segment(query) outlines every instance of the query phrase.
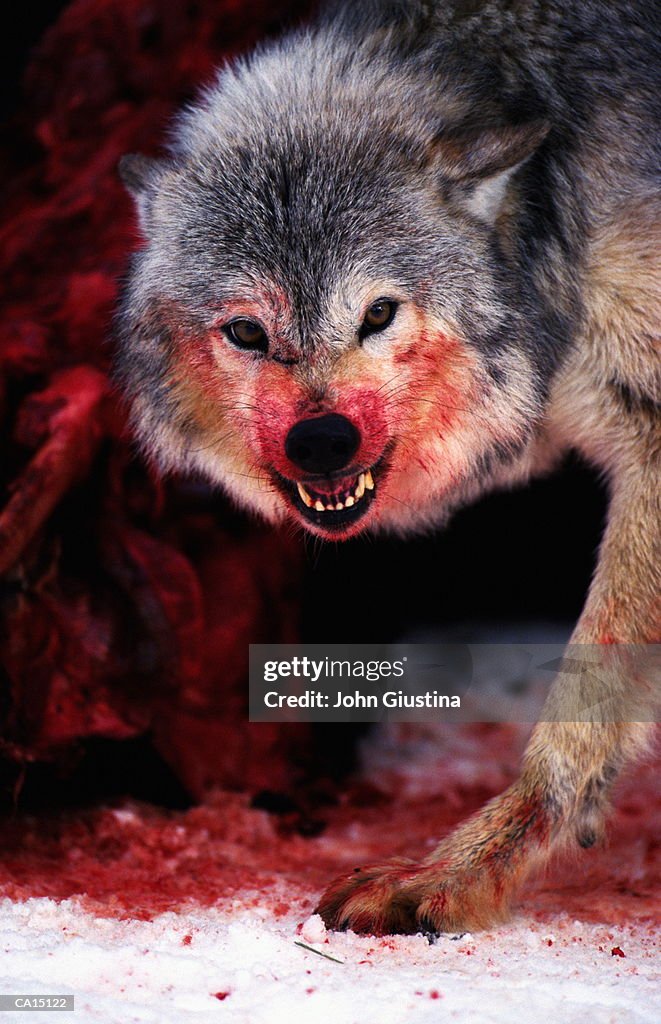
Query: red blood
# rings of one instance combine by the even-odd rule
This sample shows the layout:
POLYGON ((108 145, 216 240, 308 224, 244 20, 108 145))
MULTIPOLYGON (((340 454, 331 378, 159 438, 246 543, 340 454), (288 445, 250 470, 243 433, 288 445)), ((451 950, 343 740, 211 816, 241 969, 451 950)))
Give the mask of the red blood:
POLYGON ((189 946, 192 942, 192 935, 188 934, 183 937, 182 941, 182 945, 189 946))
POLYGON ((619 946, 616 946, 611 949, 611 955, 620 957, 624 958, 625 954, 619 946))
MULTIPOLYGON (((138 804, 124 804, 119 818, 111 808, 14 818, 4 822, 0 837, 0 895, 19 900, 45 895, 60 900, 77 896, 88 911, 102 917, 150 919, 166 911, 177 912, 189 905, 215 906, 250 891, 252 904, 274 910, 284 904, 280 887, 274 891, 275 882, 291 885, 291 905, 299 914, 296 893, 317 895, 328 882, 351 864, 346 838, 348 832, 360 828, 361 855, 371 862, 389 855, 416 856, 426 845, 430 832, 442 835, 471 812, 489 795, 484 785, 462 786, 454 802, 446 798, 452 783, 452 766, 448 766, 447 785, 439 785, 435 796, 425 796, 423 815, 419 798, 395 787, 387 812, 390 840, 384 838, 384 807, 353 806, 350 787, 343 802, 322 808, 329 825, 321 842, 278 832, 270 815, 251 808, 248 794, 221 790, 202 805, 183 812, 169 812, 138 804)), ((611 824, 609 845, 598 861, 554 863, 552 872, 530 881, 519 902, 541 922, 554 921, 560 906, 570 918, 599 923, 626 922, 653 929, 659 922, 658 902, 654 898, 661 880, 657 831, 661 808, 656 764, 639 766, 635 775, 621 781, 618 799, 637 808, 636 814, 615 812, 611 824), (635 892, 631 889, 632 850, 636 875, 635 892)), ((479 759, 501 757, 505 726, 480 739, 479 759)), ((365 950, 365 957, 378 949, 397 948, 393 940, 385 939, 365 950)))
POLYGON ((149 468, 134 458, 122 402, 108 394, 109 324, 129 252, 138 242, 134 212, 117 176, 117 160, 124 151, 152 150, 163 141, 163 123, 224 58, 250 47, 261 33, 277 31, 280 18, 306 13, 307 0, 204 0, 192 6, 180 0, 77 0, 66 8, 35 50, 25 76, 24 98, 2 156, 9 173, 3 192, 4 214, 0 234, 0 411, 5 439, 0 477, 0 569, 17 573, 0 615, 0 672, 7 681, 0 716, 0 756, 16 763, 16 791, 20 795, 22 768, 40 760, 57 761, 57 772, 79 756, 80 741, 94 736, 119 740, 147 734, 195 798, 216 784, 286 785, 292 774, 288 744, 305 745, 303 728, 287 733, 270 727, 252 728, 244 718, 247 640, 296 640, 298 547, 288 539, 250 525, 237 532, 235 516, 219 498, 201 511, 179 485, 155 480, 149 468))
POLYGON ((223 1001, 230 995, 229 991, 222 991, 214 993, 215 998, 221 1001, 223 1001))
MULTIPOLYGON (((321 409, 290 377, 282 374, 277 366, 264 368, 254 404, 259 411, 255 418, 256 437, 264 460, 275 467, 280 473, 294 480, 301 470, 286 458, 284 441, 289 430, 299 419, 324 411, 332 411, 345 416, 353 422, 361 436, 361 443, 355 457, 356 465, 369 466, 376 462, 390 439, 386 426, 383 398, 370 387, 350 385, 339 386, 332 404, 321 409)), ((314 484, 321 492, 329 493, 329 489, 320 482, 314 484)), ((352 478, 339 484, 338 489, 351 486, 352 478)))

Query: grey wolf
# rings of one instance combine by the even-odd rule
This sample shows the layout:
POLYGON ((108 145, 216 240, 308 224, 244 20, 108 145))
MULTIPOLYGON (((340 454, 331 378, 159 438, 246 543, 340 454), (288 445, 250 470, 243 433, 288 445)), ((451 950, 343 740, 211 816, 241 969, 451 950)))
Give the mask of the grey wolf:
POLYGON ((165 158, 125 157, 120 170, 137 207, 145 245, 133 258, 117 319, 119 377, 131 403, 135 433, 160 466, 202 472, 243 507, 274 522, 290 521, 322 538, 342 540, 367 531, 409 532, 441 526, 455 510, 490 489, 512 485, 552 470, 572 448, 608 479, 611 505, 594 578, 572 641, 608 651, 609 670, 595 698, 620 710, 598 721, 567 721, 571 682, 561 671, 549 696, 549 713, 534 729, 518 780, 419 861, 387 862, 354 870, 332 883, 318 907, 327 925, 374 933, 473 929, 501 919, 524 876, 561 844, 587 848, 600 838, 612 783, 624 765, 649 746, 655 687, 628 667, 625 646, 660 641, 661 525, 659 479, 661 448, 659 113, 661 61, 654 6, 646 0, 449 0, 445 3, 390 1, 330 4, 314 22, 220 71, 216 81, 175 122, 165 158))

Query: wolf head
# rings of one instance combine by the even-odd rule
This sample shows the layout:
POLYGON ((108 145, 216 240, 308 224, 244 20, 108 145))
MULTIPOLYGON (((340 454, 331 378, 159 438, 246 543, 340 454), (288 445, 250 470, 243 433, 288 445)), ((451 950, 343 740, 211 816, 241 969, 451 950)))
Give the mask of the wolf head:
POLYGON ((213 87, 175 124, 168 160, 124 157, 121 173, 136 202, 146 246, 135 255, 118 316, 119 376, 131 400, 136 433, 161 466, 197 469, 222 486, 239 503, 274 521, 290 518, 322 537, 345 538, 366 528, 406 530, 429 521, 489 471, 494 462, 514 458, 526 444, 542 407, 545 380, 535 357, 535 310, 500 228, 511 216, 511 176, 541 143, 548 128, 543 122, 487 129, 465 128, 474 116, 463 90, 386 55, 384 45, 359 50, 328 34, 303 33, 221 73, 213 87))

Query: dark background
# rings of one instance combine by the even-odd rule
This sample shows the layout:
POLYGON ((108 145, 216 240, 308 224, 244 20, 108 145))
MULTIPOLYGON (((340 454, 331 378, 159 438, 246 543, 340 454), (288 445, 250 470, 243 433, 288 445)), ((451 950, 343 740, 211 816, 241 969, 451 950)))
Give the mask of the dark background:
POLYGON ((59 12, 67 5, 59 0, 43 0, 43 2, 24 7, 21 12, 25 16, 21 17, 16 8, 7 11, 0 37, 0 115, 3 119, 10 117, 19 103, 21 91, 21 77, 33 48, 39 41, 46 29, 56 21, 59 12))
POLYGON ((310 555, 305 620, 306 639, 328 641, 336 637, 348 642, 390 640, 405 630, 456 626, 467 640, 476 635, 478 624, 514 626, 513 641, 520 626, 520 639, 536 624, 570 625, 579 616, 590 579, 605 513, 605 496, 593 473, 571 458, 559 473, 511 492, 492 494, 458 514, 447 529, 429 537, 389 541, 362 539, 340 546, 326 545, 310 555))

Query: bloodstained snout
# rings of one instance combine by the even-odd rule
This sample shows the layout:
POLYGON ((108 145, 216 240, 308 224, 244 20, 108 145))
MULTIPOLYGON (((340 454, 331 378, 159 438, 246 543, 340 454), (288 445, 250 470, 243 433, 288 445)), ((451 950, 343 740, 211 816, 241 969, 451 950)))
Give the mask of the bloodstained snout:
POLYGON ((340 471, 350 465, 360 445, 360 433, 350 420, 344 416, 334 413, 299 421, 290 430, 285 440, 285 452, 289 460, 306 474, 317 474, 324 475, 340 471))

